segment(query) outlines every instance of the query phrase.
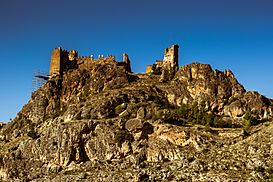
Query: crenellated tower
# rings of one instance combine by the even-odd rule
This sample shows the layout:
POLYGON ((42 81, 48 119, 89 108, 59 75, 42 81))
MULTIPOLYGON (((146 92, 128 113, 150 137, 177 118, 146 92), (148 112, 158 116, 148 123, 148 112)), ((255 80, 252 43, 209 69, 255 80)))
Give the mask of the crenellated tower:
POLYGON ((49 73, 51 77, 57 75, 61 75, 63 71, 64 71, 70 68, 75 67, 76 59, 78 56, 78 52, 75 50, 68 51, 64 50, 63 51, 61 47, 57 47, 59 48, 55 48, 52 53, 50 65, 50 69, 49 73))

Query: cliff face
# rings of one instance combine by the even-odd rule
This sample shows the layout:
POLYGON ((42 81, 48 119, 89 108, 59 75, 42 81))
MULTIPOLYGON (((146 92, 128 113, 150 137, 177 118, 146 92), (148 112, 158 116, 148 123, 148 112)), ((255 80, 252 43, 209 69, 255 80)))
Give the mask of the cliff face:
POLYGON ((22 109, 14 120, 6 125, 0 125, 0 179, 10 181, 18 179, 22 180, 45 181, 87 181, 91 180, 100 181, 152 181, 163 180, 168 181, 195 180, 199 181, 210 180, 214 181, 245 180, 255 181, 272 177, 273 171, 273 145, 272 100, 264 97, 256 92, 247 92, 237 81, 231 71, 223 71, 213 70, 209 65, 197 63, 186 65, 179 69, 170 81, 162 82, 159 75, 144 75, 129 73, 125 65, 119 64, 112 60, 101 62, 83 68, 69 70, 63 73, 62 77, 58 76, 52 78, 33 94, 29 102, 22 109))

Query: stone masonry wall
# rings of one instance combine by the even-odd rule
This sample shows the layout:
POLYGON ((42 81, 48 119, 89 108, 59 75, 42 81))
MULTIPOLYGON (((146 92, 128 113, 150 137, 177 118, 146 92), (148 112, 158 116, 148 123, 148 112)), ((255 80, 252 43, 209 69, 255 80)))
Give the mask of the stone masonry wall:
POLYGON ((62 50, 59 46, 59 48, 55 48, 52 53, 50 65, 50 69, 49 74, 52 75, 58 74, 62 71, 61 68, 61 54, 62 50))
POLYGON ((165 50, 163 62, 165 62, 162 64, 169 62, 171 67, 173 68, 177 67, 178 69, 178 50, 179 46, 177 45, 172 45, 170 48, 166 48, 165 50))
POLYGON ((94 59, 93 56, 78 56, 78 52, 75 50, 69 50, 71 51, 63 50, 60 46, 59 48, 55 48, 52 53, 50 65, 50 70, 49 72, 51 77, 54 76, 58 75, 62 75, 62 73, 70 69, 89 69, 95 64, 116 64, 119 66, 124 66, 127 71, 127 72, 131 72, 130 60, 128 55, 125 52, 123 55, 123 60, 124 61, 120 62, 115 61, 115 57, 110 55, 109 57, 105 57, 101 56, 100 55, 98 59, 94 59))
POLYGON ((164 55, 164 59, 162 60, 157 60, 155 64, 151 65, 148 65, 146 69, 146 73, 149 74, 163 75, 163 77, 172 77, 179 67, 178 64, 178 50, 179 46, 177 45, 173 45, 170 47, 165 49, 164 55))

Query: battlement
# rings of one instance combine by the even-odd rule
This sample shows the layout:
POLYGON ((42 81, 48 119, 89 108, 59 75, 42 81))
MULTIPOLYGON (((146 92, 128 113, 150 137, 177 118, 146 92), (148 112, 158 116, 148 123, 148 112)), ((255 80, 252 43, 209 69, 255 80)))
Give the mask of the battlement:
MULTIPOLYGON (((115 64, 118 66, 124 66, 127 72, 131 72, 130 60, 128 55, 125 52, 123 55, 123 59, 121 62, 117 62, 114 56, 111 55, 106 57, 105 58, 103 54, 99 55, 96 60, 93 55, 83 56, 79 56, 78 51, 74 50, 64 50, 60 47, 53 49, 51 58, 49 75, 52 77, 58 75, 62 75, 66 71, 70 69, 90 69, 92 66, 92 64, 105 64, 103 63, 111 64, 115 64)), ((170 47, 165 49, 164 56, 163 60, 156 60, 155 64, 148 65, 146 69, 146 74, 161 75, 161 80, 168 80, 172 78, 178 69, 178 51, 179 45, 173 45, 170 47)))
POLYGON ((129 57, 125 52, 123 55, 123 61, 121 62, 117 62, 115 61, 115 57, 111 55, 106 57, 105 58, 103 54, 99 55, 97 59, 95 59, 93 55, 84 56, 80 56, 78 55, 78 51, 74 50, 64 50, 60 47, 58 47, 53 50, 50 63, 50 72, 49 70, 50 77, 53 77, 59 75, 61 76, 64 72, 70 69, 89 69, 89 67, 93 64, 101 64, 105 63, 112 64, 116 64, 119 66, 124 66, 127 71, 131 73, 131 69, 129 57))

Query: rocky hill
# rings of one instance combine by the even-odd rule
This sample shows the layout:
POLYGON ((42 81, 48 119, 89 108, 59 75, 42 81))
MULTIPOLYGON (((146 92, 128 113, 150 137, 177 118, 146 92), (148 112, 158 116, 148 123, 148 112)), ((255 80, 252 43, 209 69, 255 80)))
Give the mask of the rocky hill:
MULTIPOLYGON (((238 82, 231 71, 225 71, 213 70, 209 64, 193 63, 174 70, 173 64, 164 58, 162 68, 159 64, 150 67, 158 72, 143 74, 131 73, 127 64, 119 63, 112 56, 102 60, 94 61, 87 66, 76 66, 70 67, 51 77, 43 86, 33 93, 30 100, 17 115, 14 120, 6 124, 0 124, 0 180, 5 181, 149 181, 260 181, 273 179, 273 101, 255 92, 246 91, 238 82)), ((82 61, 77 58, 73 58, 77 62, 82 61)))

